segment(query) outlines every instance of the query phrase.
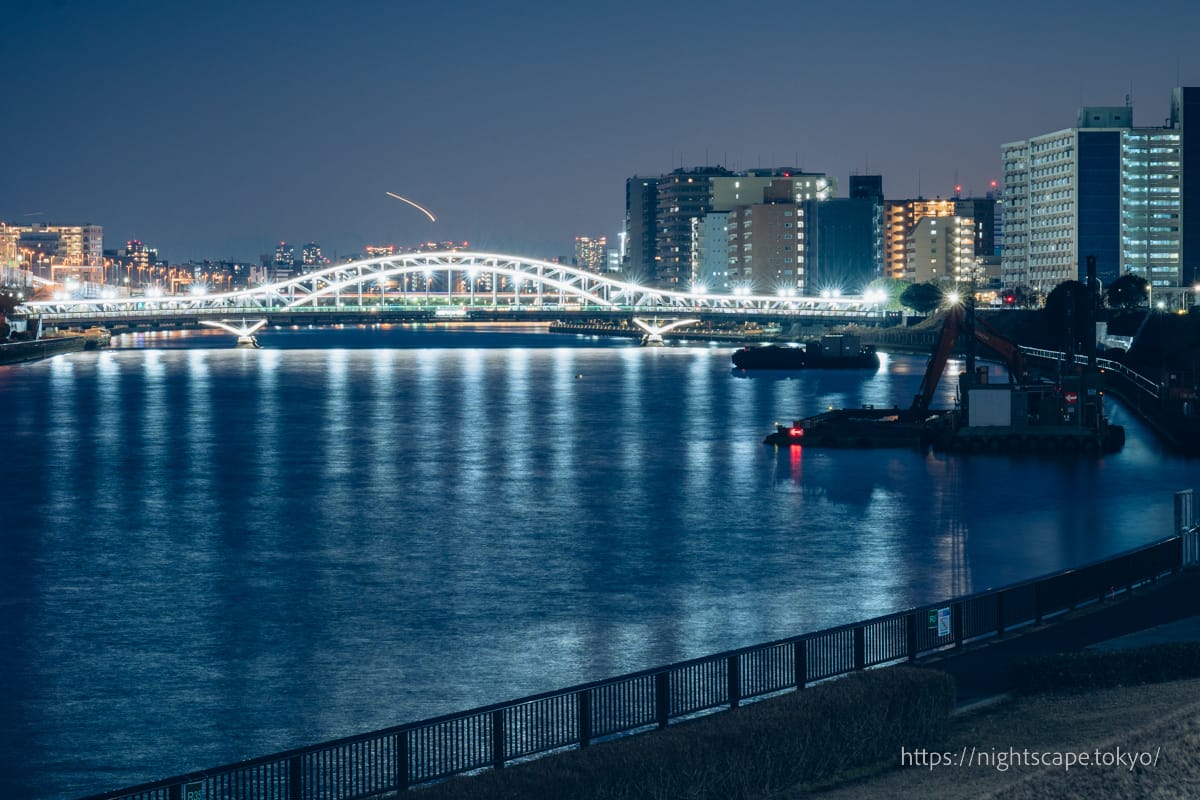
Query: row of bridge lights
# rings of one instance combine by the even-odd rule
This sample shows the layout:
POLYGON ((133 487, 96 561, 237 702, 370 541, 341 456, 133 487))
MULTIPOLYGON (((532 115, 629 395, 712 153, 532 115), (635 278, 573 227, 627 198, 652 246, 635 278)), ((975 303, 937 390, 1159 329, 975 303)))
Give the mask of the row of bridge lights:
MULTIPOLYGON (((863 300, 870 304, 885 304, 888 300, 888 293, 882 289, 877 288, 866 290, 863 294, 863 300)), ((745 285, 732 287, 731 294, 736 297, 747 297, 754 295, 751 287, 745 285)), ((819 295, 821 299, 838 299, 842 297, 842 291, 837 288, 822 289, 819 295)), ((795 298, 800 296, 795 288, 779 288, 776 293, 779 298, 795 298)), ((691 293, 697 295, 707 294, 707 288, 701 285, 692 286, 691 293)))
MULTIPOLYGON (((885 304, 888 298, 886 291, 882 289, 868 289, 863 296, 864 302, 871 304, 885 304)), ((476 267, 465 271, 473 305, 479 277, 479 271, 476 267)), ((188 293, 194 296, 205 296, 211 291, 205 283, 192 283, 189 288, 188 293)), ((435 272, 432 268, 422 272, 424 279, 424 292, 428 300, 435 272)), ((754 296, 751 286, 742 285, 731 288, 731 294, 736 297, 749 297, 754 296)), ((73 285, 73 281, 67 280, 66 291, 56 292, 55 299, 64 299, 73 296, 78 287, 73 285)), ((779 288, 776 293, 778 297, 786 299, 800 297, 795 288, 779 288)), ((821 299, 837 299, 842 296, 841 289, 823 289, 820 293, 821 299)), ((689 289, 693 295, 702 296, 708 294, 708 288, 700 283, 689 289)), ((389 278, 378 278, 378 285, 381 296, 386 294, 389 278)), ((168 296, 160 292, 145 295, 146 300, 161 300, 168 296)), ((103 299, 115 298, 118 293, 114 290, 106 290, 101 295, 103 299)), ((514 280, 514 290, 519 292, 525 279, 514 280)), ((410 291, 402 285, 401 292, 410 291)), ((160 287, 147 287, 154 290, 160 287)))

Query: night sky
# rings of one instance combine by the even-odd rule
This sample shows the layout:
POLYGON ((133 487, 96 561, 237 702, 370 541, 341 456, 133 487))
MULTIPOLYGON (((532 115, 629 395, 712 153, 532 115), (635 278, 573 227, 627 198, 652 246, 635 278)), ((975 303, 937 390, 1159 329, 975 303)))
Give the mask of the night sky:
POLYGON ((254 259, 280 241, 320 243, 327 256, 359 252, 368 243, 470 240, 473 248, 533 256, 567 255, 577 234, 616 238, 624 213, 624 179, 635 174, 658 175, 681 165, 792 166, 834 174, 845 196, 849 173, 880 173, 888 198, 951 195, 956 178, 967 194, 982 194, 1000 174, 1000 143, 1072 126, 1079 105, 1122 105, 1132 89, 1136 124, 1162 124, 1172 86, 1200 84, 1200 2, 1175 0, 1138 4, 1106 2, 803 2, 644 0, 633 2, 260 2, 128 0, 7 0, 0 49, 7 108, 0 138, 6 158, 0 185, 0 221, 102 224, 109 249, 140 238, 173 262, 205 258, 254 259), (437 213, 437 221, 386 195, 391 190, 437 213))

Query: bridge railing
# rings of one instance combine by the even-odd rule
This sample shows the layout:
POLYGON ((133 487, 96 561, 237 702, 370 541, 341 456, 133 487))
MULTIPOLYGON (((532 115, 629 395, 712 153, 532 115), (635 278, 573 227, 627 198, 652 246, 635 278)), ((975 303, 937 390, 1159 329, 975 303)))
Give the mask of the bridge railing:
POLYGON ((744 701, 806 686, 875 666, 913 660, 978 639, 994 636, 1136 588, 1182 568, 1186 535, 1178 535, 1104 560, 998 589, 976 593, 868 620, 528 697, 358 735, 96 795, 85 800, 331 800, 371 797, 562 749, 587 746, 598 739, 667 727, 673 721, 715 709, 734 708, 744 701))
MULTIPOLYGON (((1160 395, 1160 386, 1155 382, 1130 369, 1121 363, 1107 359, 1097 358, 1096 363, 1098 367, 1121 375, 1130 381, 1133 386, 1157 399, 1160 395)), ((1026 355, 1058 362, 1066 362, 1067 358, 1065 353, 1058 351, 1022 346, 1021 351, 1026 355)), ((1073 363, 1079 365, 1086 365, 1088 361, 1087 355, 1075 354, 1073 363)))
POLYGON ((699 315, 709 318, 769 318, 781 320, 853 320, 861 322, 894 322, 894 315, 881 311, 813 308, 749 308, 715 307, 693 309, 630 305, 599 306, 568 303, 529 303, 502 305, 443 303, 390 303, 361 305, 273 306, 176 307, 114 310, 76 310, 40 311, 33 316, 47 325, 74 325, 161 321, 165 323, 181 320, 286 317, 298 320, 321 316, 344 314, 361 316, 363 322, 370 322, 372 316, 382 313, 433 313, 450 308, 463 310, 468 317, 473 313, 510 315, 515 318, 525 314, 552 313, 573 316, 625 314, 656 315, 667 318, 680 315, 699 315))

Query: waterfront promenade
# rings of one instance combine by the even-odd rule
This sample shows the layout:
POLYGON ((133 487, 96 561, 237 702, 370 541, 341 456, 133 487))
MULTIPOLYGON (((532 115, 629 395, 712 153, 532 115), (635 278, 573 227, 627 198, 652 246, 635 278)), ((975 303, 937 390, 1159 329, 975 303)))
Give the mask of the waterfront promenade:
MULTIPOLYGON (((1062 695, 1042 694, 1013 700, 1007 678, 1012 665, 1027 659, 1084 649, 1108 650, 1180 642, 1200 642, 1200 571, 1191 569, 1129 597, 1079 610, 1037 629, 955 653, 923 666, 951 673, 957 683, 960 708, 947 739, 935 745, 956 755, 965 747, 987 752, 1015 750, 1072 753, 1124 750, 1156 751, 1162 756, 1152 769, 1091 768, 1074 770, 1016 765, 1001 770, 991 766, 933 768, 900 767, 900 753, 892 769, 820 790, 790 792, 783 797, 818 797, 822 800, 868 800, 881 797, 922 797, 931 800, 955 800, 985 796, 1018 799, 1042 797, 1192 797, 1200 790, 1200 768, 1194 756, 1200 722, 1200 679, 1062 695)), ((931 744, 913 742, 913 748, 931 744)))
POLYGON ((1010 670, 1015 663, 1045 655, 1077 651, 1091 647, 1120 645, 1133 647, 1173 641, 1200 641, 1200 569, 1189 569, 1125 596, 1118 596, 1050 620, 1041 625, 923 661, 922 666, 947 672, 955 678, 959 707, 965 707, 1011 691, 1010 670))
MULTIPOLYGON (((922 659, 918 666, 951 674, 958 686, 958 704, 947 739, 924 741, 916 731, 900 735, 895 758, 865 770, 872 777, 814 787, 799 785, 770 797, 827 797, 839 800, 864 800, 888 796, 955 798, 975 797, 1040 776, 1037 769, 1007 771, 961 765, 934 773, 924 766, 901 768, 900 745, 914 751, 959 753, 959 746, 975 747, 982 752, 1035 749, 1080 752, 1136 744, 1131 734, 1160 722, 1167 715, 1200 709, 1193 681, 1180 686, 1173 703, 1167 686, 1130 690, 1125 704, 1113 701, 1112 692, 1097 688, 1073 699, 1043 694, 1033 699, 1012 699, 1009 671, 1023 661, 1093 646, 1132 646, 1177 641, 1200 641, 1200 571, 1179 572, 1080 609, 1059 614, 1041 624, 922 659), (1068 717, 1078 723, 1073 727, 1063 721, 1068 717), (1176 620, 1168 625, 1156 625, 1163 620, 1176 620)), ((621 796, 619 787, 636 785, 638 772, 601 779, 601 787, 582 784, 585 776, 597 774, 598 763, 642 771, 655 755, 669 752, 647 737, 612 743, 613 752, 566 758, 556 766, 551 759, 450 783, 428 791, 430 799, 509 796, 518 787, 552 788, 562 796, 598 797, 621 796)), ((745 788, 755 798, 756 776, 775 775, 775 765, 757 762, 753 755, 736 764, 741 776, 690 784, 681 772, 674 780, 660 775, 663 784, 693 786, 697 797, 717 797, 716 785, 745 788)), ((710 747, 733 729, 723 714, 671 728, 675 748, 710 747)), ((1166 768, 1186 765, 1190 754, 1180 740, 1158 740, 1164 760, 1163 780, 1179 779, 1166 768)), ((1015 797, 1084 796, 1061 792, 1050 794, 1034 792, 1015 797)), ((676 766, 663 761, 661 768, 668 776, 676 766)), ((758 725, 771 725, 769 712, 758 725)), ((1136 743, 1146 744, 1144 735, 1136 743)))

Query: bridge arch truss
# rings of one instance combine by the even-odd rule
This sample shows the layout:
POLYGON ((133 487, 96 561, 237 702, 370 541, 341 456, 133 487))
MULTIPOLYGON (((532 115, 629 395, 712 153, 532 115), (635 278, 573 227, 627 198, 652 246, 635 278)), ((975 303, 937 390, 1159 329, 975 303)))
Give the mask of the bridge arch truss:
POLYGON ((453 251, 385 256, 336 265, 270 284, 230 292, 111 298, 64 298, 26 302, 23 307, 33 316, 52 322, 83 316, 91 318, 120 317, 132 312, 187 313, 198 316, 244 315, 399 304, 416 306, 531 307, 683 314, 713 312, 793 315, 821 313, 878 316, 883 313, 878 302, 855 296, 820 298, 779 295, 721 294, 671 291, 642 285, 556 263, 517 256, 453 251))

